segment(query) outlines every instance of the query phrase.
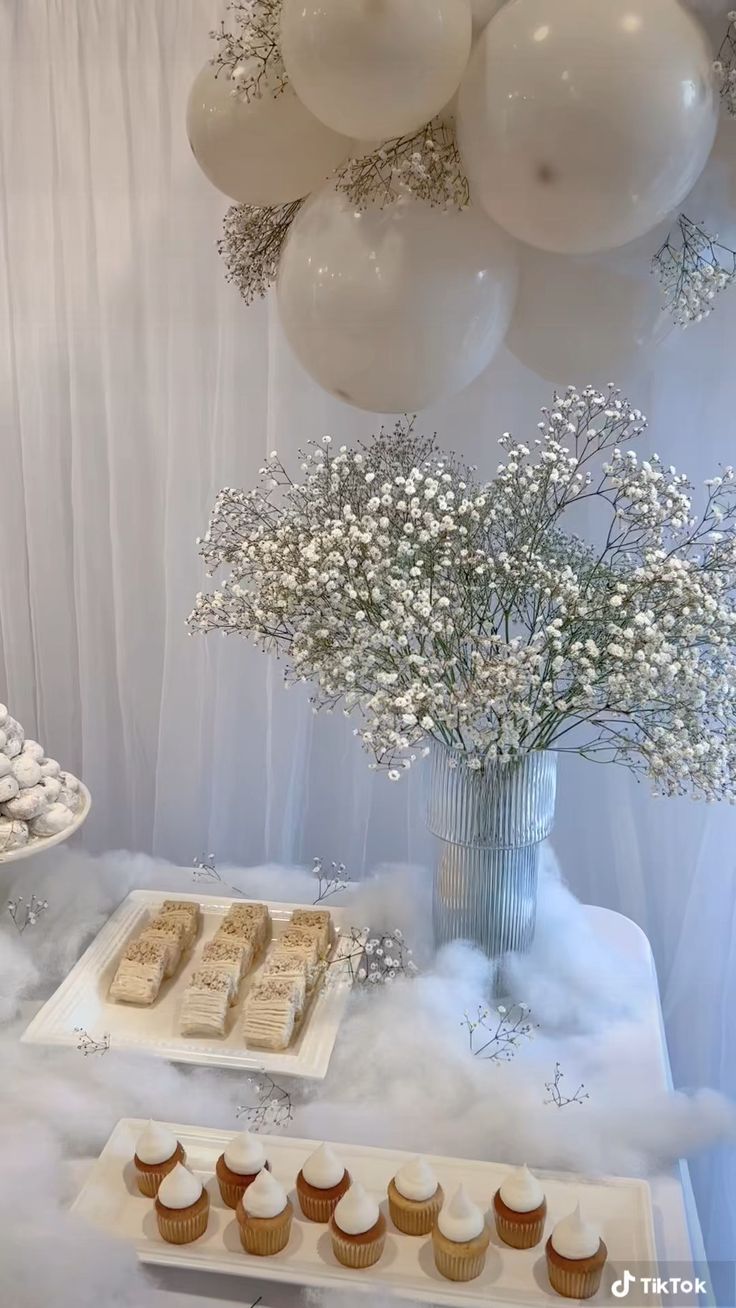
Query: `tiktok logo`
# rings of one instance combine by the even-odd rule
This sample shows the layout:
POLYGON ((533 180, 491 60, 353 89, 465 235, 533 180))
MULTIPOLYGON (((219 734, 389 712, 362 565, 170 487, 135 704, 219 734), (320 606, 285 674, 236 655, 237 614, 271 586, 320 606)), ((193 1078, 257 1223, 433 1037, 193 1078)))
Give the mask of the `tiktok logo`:
POLYGON ((632 1285, 636 1283, 637 1278, 630 1272, 626 1269, 623 1274, 622 1278, 613 1283, 612 1288, 612 1294, 617 1298, 623 1298, 627 1296, 632 1285))

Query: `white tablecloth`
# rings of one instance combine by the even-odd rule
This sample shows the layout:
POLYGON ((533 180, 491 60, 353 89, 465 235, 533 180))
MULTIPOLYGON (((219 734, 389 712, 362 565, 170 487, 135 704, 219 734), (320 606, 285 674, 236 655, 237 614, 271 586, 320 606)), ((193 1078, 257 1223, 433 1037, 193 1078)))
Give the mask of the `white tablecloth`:
MULTIPOLYGON (((651 983, 646 990, 642 1018, 651 1028, 651 1039, 646 1044, 648 1062, 631 1068, 632 1076, 669 1090, 672 1083, 656 974, 648 940, 639 927, 627 918, 609 910, 590 906, 585 910, 602 944, 647 965, 651 983)), ((261 1296, 260 1308, 301 1308, 303 1296, 291 1286, 279 1287, 269 1282, 166 1269, 149 1269, 156 1288, 154 1300, 162 1308, 171 1308, 173 1298, 184 1294, 192 1299, 192 1308, 217 1308, 222 1305, 250 1306, 261 1296)), ((683 1161, 676 1168, 651 1180, 657 1250, 660 1263, 684 1265, 705 1260, 704 1248, 687 1166, 683 1161)), ((72 1166, 80 1184, 91 1161, 80 1159, 72 1166)))

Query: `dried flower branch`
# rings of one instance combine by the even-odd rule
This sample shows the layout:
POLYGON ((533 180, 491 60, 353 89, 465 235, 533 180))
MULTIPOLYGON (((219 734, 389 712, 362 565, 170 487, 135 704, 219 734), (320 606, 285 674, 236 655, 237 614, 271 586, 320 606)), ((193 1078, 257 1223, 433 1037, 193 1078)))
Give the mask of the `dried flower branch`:
POLYGON ((499 1005, 492 1013, 480 1005, 475 1020, 465 1013, 462 1024, 468 1031, 470 1052, 475 1056, 488 1061, 511 1061, 517 1052, 522 1041, 533 1038, 535 1024, 530 1021, 530 1009, 526 1003, 518 1003, 509 1008, 499 1005), (481 1037, 482 1043, 476 1046, 476 1034, 479 1030, 483 1033, 481 1037))
POLYGON ((214 857, 211 853, 202 855, 193 860, 194 871, 193 880, 198 883, 216 884, 226 891, 238 896, 244 897, 246 893, 237 887, 224 882, 216 867, 214 857))
POLYGON ((313 903, 318 904, 335 894, 347 888, 350 878, 343 863, 337 864, 333 861, 331 865, 331 875, 324 875, 323 860, 316 857, 313 861, 313 871, 318 881, 318 893, 313 903))
POLYGON ((370 937, 365 929, 350 927, 349 936, 343 937, 335 957, 326 965, 327 969, 346 965, 352 982, 371 986, 390 983, 401 976, 412 978, 417 975, 418 969, 413 960, 412 951, 406 944, 403 934, 398 928, 370 937))
POLYGON ((235 285, 247 305, 265 296, 276 278, 283 244, 292 223, 304 200, 298 200, 281 205, 263 207, 241 204, 231 206, 226 213, 223 223, 223 236, 218 243, 218 250, 226 265, 226 280, 235 285))
POLYGON ((465 209, 469 202, 469 185, 463 170, 453 125, 446 121, 435 119, 414 134, 390 140, 371 153, 348 160, 338 174, 337 189, 345 193, 356 208, 364 208, 372 204, 383 206, 397 200, 412 197, 443 208, 465 209))
POLYGON ((648 776, 655 793, 736 800, 736 480, 731 467, 706 482, 703 511, 694 512, 691 483, 656 455, 642 458, 630 446, 643 435, 647 420, 614 389, 558 392, 529 443, 502 436, 503 459, 493 480, 479 485, 474 472, 403 421, 364 444, 332 452, 329 435, 300 455, 302 470, 295 480, 274 451, 252 491, 223 489, 200 548, 210 574, 224 564, 230 571, 214 592, 197 596, 190 628, 247 635, 265 650, 286 657, 286 683, 314 682, 314 706, 360 715, 354 732, 394 781, 435 741, 457 748, 471 770, 547 748, 619 763, 648 776), (599 545, 588 544, 564 528, 577 505, 587 500, 599 510, 599 545))
POLYGON ((48 901, 37 899, 33 893, 30 900, 23 908, 24 900, 22 896, 8 902, 7 909, 10 917, 18 933, 23 934, 26 929, 36 925, 40 917, 48 908, 48 901))
POLYGON ((736 10, 730 10, 728 14, 728 27, 718 52, 717 58, 713 65, 720 91, 721 100, 729 114, 736 117, 736 10))
POLYGON ((247 1084, 254 1092, 257 1102, 253 1105, 240 1105, 236 1110, 236 1117, 246 1120, 248 1129, 255 1132, 276 1129, 284 1129, 293 1119, 294 1114, 291 1093, 276 1083, 272 1076, 264 1072, 261 1076, 248 1078, 247 1084))
POLYGON ((655 256, 653 262, 653 269, 664 290, 666 307, 673 315, 676 322, 684 328, 709 316, 715 306, 716 296, 736 281, 736 252, 718 241, 718 237, 690 220, 684 213, 678 219, 677 234, 671 232, 655 256))
POLYGON ((83 1053, 85 1057, 92 1055, 100 1054, 104 1055, 110 1049, 111 1041, 111 1037, 109 1033, 104 1034, 100 1040, 93 1038, 84 1028, 76 1027, 73 1029, 79 1038, 77 1045, 77 1050, 83 1053))
POLYGON ((228 0, 227 10, 234 21, 230 25, 224 19, 218 28, 211 31, 210 36, 217 44, 217 51, 211 61, 218 74, 222 73, 233 83, 233 93, 249 102, 268 91, 274 96, 280 94, 289 82, 281 55, 279 34, 282 0, 228 0))
POLYGON ((573 1095, 569 1096, 564 1095, 561 1089, 561 1082, 564 1077, 559 1062, 556 1062, 554 1080, 545 1084, 545 1089, 550 1097, 544 1100, 544 1104, 555 1104, 559 1109, 574 1103, 580 1104, 591 1097, 582 1082, 573 1095))

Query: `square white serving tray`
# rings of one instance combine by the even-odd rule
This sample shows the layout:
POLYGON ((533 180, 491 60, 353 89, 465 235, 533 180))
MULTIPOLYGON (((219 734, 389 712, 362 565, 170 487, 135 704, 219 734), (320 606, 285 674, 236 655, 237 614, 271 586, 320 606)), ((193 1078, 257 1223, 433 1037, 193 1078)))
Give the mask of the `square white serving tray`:
MULTIPOLYGON (((27 1043, 74 1045, 80 1040, 75 1028, 84 1029, 95 1041, 109 1035, 111 1049, 134 1050, 173 1061, 271 1072, 313 1079, 324 1079, 352 984, 352 975, 347 962, 332 961, 324 982, 310 1003, 298 1036, 285 1052, 247 1047, 240 1032, 243 1000, 249 981, 244 979, 238 1004, 230 1010, 225 1037, 207 1039, 180 1035, 178 1027, 183 991, 200 958, 203 944, 214 935, 219 924, 235 898, 139 889, 131 892, 117 909, 47 1003, 40 1010, 20 1038, 27 1043), (109 987, 125 944, 138 932, 142 921, 168 896, 199 903, 203 916, 202 929, 193 950, 175 976, 164 982, 157 1000, 149 1008, 117 1003, 108 997, 109 987)), ((328 906, 338 936, 330 958, 335 960, 356 951, 349 932, 352 924, 350 909, 328 906)), ((268 902, 275 937, 283 930, 294 908, 314 906, 268 902)))
MULTIPOLYGON (((386 1186, 408 1154, 358 1145, 335 1146, 353 1178, 359 1179, 381 1204, 388 1221, 386 1247, 380 1262, 364 1272, 343 1268, 333 1256, 328 1228, 303 1219, 294 1190, 295 1175, 319 1142, 261 1135, 273 1175, 284 1184, 295 1210, 290 1242, 282 1254, 269 1258, 251 1256, 242 1251, 234 1212, 222 1203, 214 1172, 216 1160, 233 1133, 171 1123, 169 1127, 186 1149, 188 1166, 206 1183, 212 1201, 207 1233, 191 1245, 167 1245, 158 1234, 153 1202, 138 1193, 132 1162, 136 1141, 145 1124, 142 1120, 122 1119, 117 1125, 73 1206, 73 1211, 93 1225, 133 1243, 142 1262, 305 1286, 393 1292, 401 1297, 430 1304, 522 1308, 564 1303, 550 1288, 545 1269, 544 1240, 534 1251, 511 1250, 499 1241, 491 1218, 492 1239, 484 1272, 474 1281, 458 1285, 442 1279, 434 1265, 430 1237, 413 1238, 396 1231, 387 1215, 386 1186)), ((545 1239, 555 1223, 580 1201, 588 1219, 601 1227, 610 1254, 602 1287, 589 1304, 617 1304, 609 1288, 625 1266, 647 1262, 655 1273, 656 1258, 649 1186, 642 1180, 615 1178, 587 1179, 574 1174, 540 1173, 549 1205, 545 1239)), ((447 1195, 462 1181, 473 1200, 486 1211, 508 1169, 506 1165, 441 1157, 429 1159, 447 1195)), ((646 1301, 660 1305, 660 1297, 653 1295, 646 1301)))

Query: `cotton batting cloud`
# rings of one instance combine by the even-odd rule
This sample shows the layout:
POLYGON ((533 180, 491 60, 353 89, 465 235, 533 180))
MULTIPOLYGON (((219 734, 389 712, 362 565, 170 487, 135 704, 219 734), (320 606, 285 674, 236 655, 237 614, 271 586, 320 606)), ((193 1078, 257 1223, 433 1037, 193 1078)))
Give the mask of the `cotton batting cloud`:
MULTIPOLYGON (((669 1095, 629 1076, 631 1064, 648 1058, 649 1027, 638 1018, 643 979, 616 957, 603 958, 585 913, 561 883, 554 860, 546 850, 540 889, 540 925, 533 951, 511 969, 515 993, 529 1004, 538 1027, 507 1065, 472 1057, 463 1018, 488 1001, 490 963, 464 943, 445 947, 433 961, 429 956, 430 877, 424 868, 383 867, 377 876, 338 897, 352 908, 356 925, 388 930, 400 926, 423 969, 417 979, 354 992, 325 1082, 306 1090, 293 1082, 294 1118, 288 1129, 294 1136, 388 1146, 407 1150, 599 1173, 646 1175, 735 1134, 734 1107, 714 1092, 669 1095), (583 1082, 591 1098, 562 1110, 544 1100, 557 1061, 569 1089, 583 1082)), ((50 993, 117 903, 136 885, 172 893, 196 889, 193 872, 140 856, 116 855, 99 859, 59 850, 54 857, 4 869, 7 897, 31 893, 49 901, 48 911, 20 937, 9 922, 0 928, 0 1055, 4 1072, 0 1085, 0 1302, 16 1308, 95 1308, 102 1302, 121 1308, 154 1308, 150 1281, 128 1248, 83 1226, 66 1211, 84 1172, 68 1160, 96 1156, 121 1115, 242 1130, 237 1111, 250 1094, 242 1076, 232 1071, 185 1067, 116 1051, 86 1058, 77 1050, 20 1045, 18 1038, 31 1013, 27 1000, 50 993)), ((219 869, 223 881, 254 897, 310 902, 316 894, 314 879, 300 869, 219 869)), ((353 1308, 354 1295, 317 1293, 307 1297, 311 1308, 353 1308)), ((367 1295, 365 1308, 391 1308, 391 1296, 367 1295)), ((191 1307, 191 1296, 173 1294, 171 1308, 191 1307)), ((201 884, 202 893, 228 893, 223 886, 201 884)))

